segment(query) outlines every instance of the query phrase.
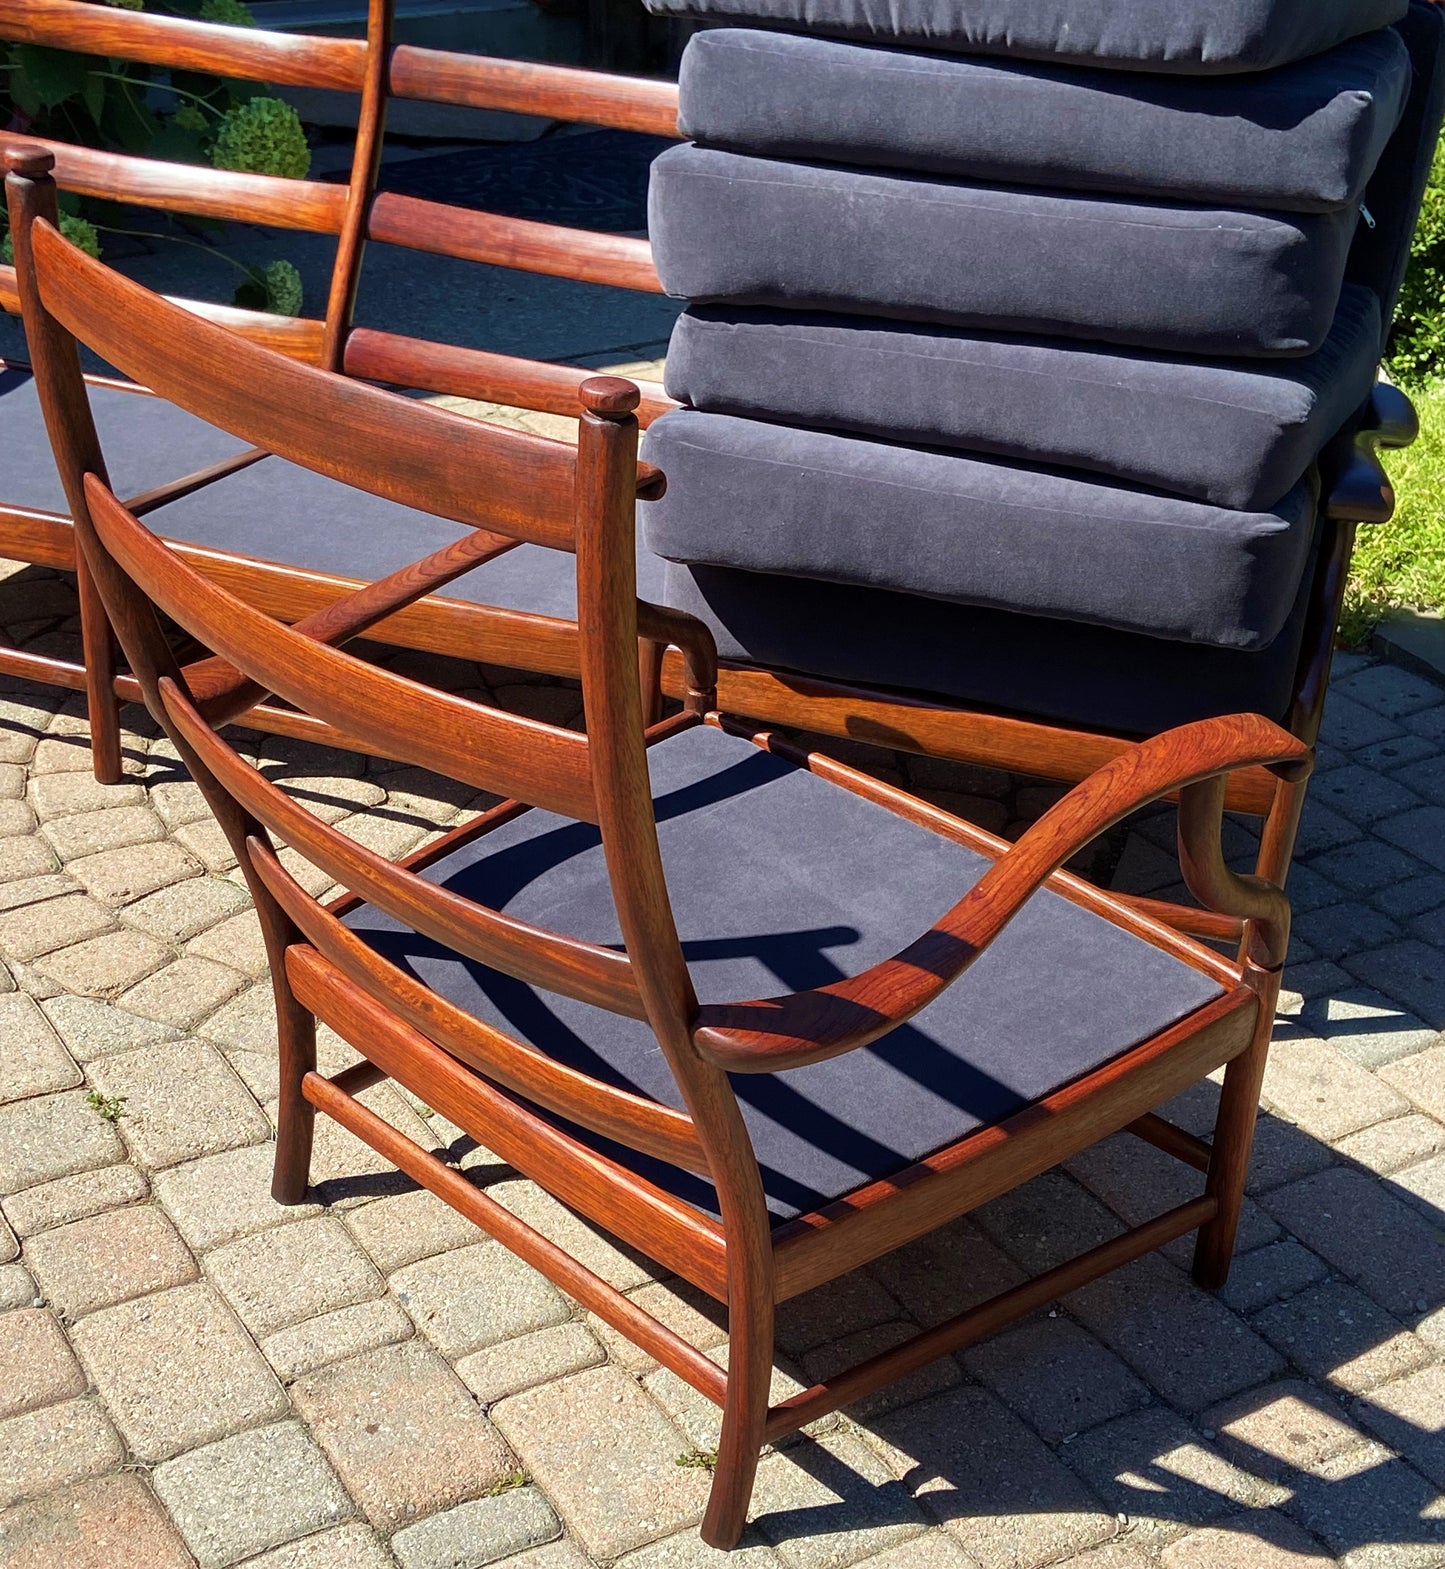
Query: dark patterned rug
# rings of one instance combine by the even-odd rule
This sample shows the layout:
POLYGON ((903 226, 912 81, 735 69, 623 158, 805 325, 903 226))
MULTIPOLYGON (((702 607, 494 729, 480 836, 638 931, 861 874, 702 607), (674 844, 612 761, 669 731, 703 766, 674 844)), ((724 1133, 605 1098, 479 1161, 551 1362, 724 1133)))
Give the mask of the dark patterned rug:
POLYGON ((542 139, 534 142, 492 145, 410 159, 382 167, 381 189, 510 216, 602 231, 620 232, 645 229, 648 174, 653 159, 672 142, 662 138, 621 131, 604 130, 542 139))

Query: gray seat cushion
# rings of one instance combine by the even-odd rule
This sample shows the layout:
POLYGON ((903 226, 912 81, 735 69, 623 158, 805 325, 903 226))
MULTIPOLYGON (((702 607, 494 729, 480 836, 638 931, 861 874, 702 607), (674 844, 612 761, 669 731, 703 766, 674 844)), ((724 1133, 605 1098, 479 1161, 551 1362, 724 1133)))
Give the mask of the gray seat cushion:
POLYGON ((997 54, 1155 72, 1208 74, 1259 71, 1325 51, 1349 37, 1390 24, 1404 14, 1407 0, 954 0, 946 4, 936 0, 644 0, 654 13, 736 24, 795 30, 883 43, 894 42, 970 54, 997 54))
POLYGON ((1052 471, 682 409, 664 416, 648 430, 644 451, 668 476, 664 498, 640 506, 647 546, 668 560, 870 586, 1233 648, 1258 649, 1275 638, 1290 611, 1311 543, 1315 502, 1312 481, 1303 481, 1271 512, 1233 511, 1052 471))
MULTIPOLYGON (((247 444, 147 393, 93 385, 88 390, 112 483, 121 497, 133 495, 194 472, 245 449, 247 444)), ((53 458, 33 378, 27 370, 0 368, 0 451, 4 455, 0 473, 0 502, 68 515, 69 509, 53 458)))
POLYGON ((1356 215, 1346 208, 1323 214, 1274 213, 1154 204, 762 159, 685 144, 664 152, 652 165, 649 211, 654 257, 666 292, 695 301, 843 311, 998 330, 1082 337, 1189 354, 1228 356, 1309 353, 1321 346, 1334 316, 1356 215))
POLYGON ((1305 632, 1312 567, 1308 567, 1285 626, 1266 648, 1252 652, 1153 638, 1103 627, 958 604, 898 592, 753 572, 668 563, 663 596, 667 603, 697 616, 713 630, 722 657, 739 663, 930 699, 1126 735, 1150 735, 1196 719, 1253 711, 1282 722, 1290 708, 1305 632))
POLYGON ((715 28, 694 35, 682 59, 679 123, 687 136, 705 145, 770 157, 931 172, 993 183, 1037 185, 1244 207, 1322 211, 1357 201, 1402 112, 1410 82, 1410 60, 1398 33, 1388 28, 1354 39, 1322 55, 1261 75, 1209 81, 1143 76, 1123 80, 1114 72, 914 53, 744 28, 715 28))
MULTIPOLYGON (((1214 982, 1103 919, 1046 892, 1033 898, 971 971, 910 1023, 868 1048, 811 1068, 733 1078, 763 1172, 770 1209, 778 1220, 806 1211, 1016 1111, 1156 1033, 1219 994, 1214 982)), ((662 855, 685 952, 700 1000, 719 1003, 807 988, 864 969, 916 938, 976 881, 986 864, 979 856, 718 731, 700 727, 652 748, 651 765, 662 855)), ((463 1008, 573 1066, 676 1107, 681 1100, 649 1027, 538 989, 457 956, 369 906, 345 918, 375 949, 463 1008)), ((595 942, 617 946, 622 941, 596 829, 533 811, 436 864, 425 876, 469 898, 595 942)), ((631 1155, 629 1161, 715 1214, 715 1195, 704 1181, 631 1155)))
MULTIPOLYGON (((361 492, 272 456, 147 516, 148 526, 167 537, 314 571, 370 580, 378 579, 468 533, 469 529, 361 492)), ((457 579, 443 591, 447 597, 569 619, 575 618, 575 565, 572 556, 525 544, 457 579)), ((639 567, 649 575, 638 587, 643 597, 656 598, 661 590, 661 569, 646 552, 639 552, 639 567)))
POLYGON ((674 326, 665 378, 670 395, 705 412, 852 432, 903 442, 954 448, 1086 470, 1233 509, 1266 510, 1295 487, 1322 446, 1362 404, 1374 382, 1383 339, 1378 304, 1369 290, 1349 286, 1325 345, 1312 356, 1269 361, 1181 360, 1146 351, 1119 350, 1061 339, 1008 337, 885 320, 714 306, 693 307, 674 326))

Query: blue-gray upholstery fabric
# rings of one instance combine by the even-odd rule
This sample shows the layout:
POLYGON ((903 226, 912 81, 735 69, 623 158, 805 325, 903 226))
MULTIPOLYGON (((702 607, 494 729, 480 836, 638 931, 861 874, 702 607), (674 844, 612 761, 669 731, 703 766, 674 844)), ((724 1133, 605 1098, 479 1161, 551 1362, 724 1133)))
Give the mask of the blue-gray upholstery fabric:
POLYGON ((1371 288, 1383 302, 1386 327, 1391 323, 1410 254, 1410 248, 1445 109, 1445 9, 1422 0, 1412 0, 1407 17, 1398 27, 1414 68, 1414 80, 1404 115, 1365 193, 1365 202, 1375 226, 1359 225, 1348 263, 1348 277, 1371 288))
MULTIPOLYGON (((196 471, 245 449, 248 445, 159 399, 143 393, 92 385, 88 390, 111 481, 119 496, 134 495, 196 471)), ((28 370, 0 369, 0 502, 69 515, 69 509, 53 459, 34 381, 28 370)))
POLYGON ((1095 626, 950 603, 909 594, 776 575, 668 563, 663 596, 666 603, 696 615, 713 629, 722 657, 771 670, 780 670, 1123 734, 1143 736, 1196 720, 1236 712, 1258 712, 1281 722, 1288 714, 1303 644, 1313 566, 1307 570, 1286 625, 1268 647, 1253 653, 1166 640, 1095 626))
POLYGON ((668 475, 665 497, 639 506, 648 548, 668 560, 870 586, 1233 648, 1258 649, 1275 638, 1290 611, 1312 540, 1315 504, 1312 481, 1303 481, 1271 512, 1233 511, 1044 469, 680 409, 650 427, 643 450, 668 475))
MULTIPOLYGON (((1044 892, 1029 902, 974 967, 926 1011, 873 1046, 811 1068, 733 1078, 776 1220, 807 1211, 1008 1115, 1153 1035, 1219 995, 1214 982, 1105 920, 1044 892)), ((984 859, 720 731, 699 727, 652 748, 651 767, 662 854, 679 930, 699 998, 706 1003, 745 1000, 823 984, 883 959, 920 934, 979 878, 984 859)), ((345 918, 375 949, 454 1002, 571 1066, 677 1107, 682 1102, 649 1027, 540 990, 460 957, 369 906, 345 918)), ((534 811, 441 861, 424 875, 466 897, 593 942, 619 946, 621 938, 596 828, 534 811)), ((629 1157, 694 1203, 716 1212, 713 1189, 697 1177, 629 1157)))
POLYGON ((1295 487, 1323 445, 1363 403, 1374 383, 1381 342, 1379 305, 1368 289, 1348 286, 1326 344, 1312 356, 1277 360, 1186 360, 1065 340, 1010 337, 894 321, 716 306, 693 307, 675 324, 664 375, 670 395, 704 412, 862 434, 899 442, 953 448, 1086 470, 1233 509, 1267 510, 1295 487))
MULTIPOLYGON (((147 516, 147 525, 163 536, 312 570, 374 581, 470 532, 461 526, 351 488, 272 456, 147 516)), ((455 580, 442 591, 447 597, 569 619, 575 618, 575 561, 570 555, 525 544, 455 580)), ((648 553, 639 551, 640 595, 655 598, 661 589, 661 569, 648 553)))
POLYGON ((1348 38, 1392 23, 1404 13, 1406 0, 953 0, 945 5, 937 0, 645 0, 648 9, 658 14, 953 51, 1079 63, 1150 72, 1205 74, 1259 71, 1322 52, 1348 38))
POLYGON ((1333 319, 1357 214, 1348 208, 1320 214, 1274 213, 1143 203, 1017 187, 997 188, 924 177, 762 159, 685 144, 663 152, 651 167, 649 226, 659 276, 667 292, 690 300, 839 311, 1001 330, 1081 337, 1197 355, 1237 356, 1310 353, 1321 346, 1333 319))
POLYGON ((688 137, 704 145, 768 157, 930 172, 986 182, 1132 194, 1213 205, 1321 211, 1357 202, 1404 108, 1411 74, 1406 46, 1388 27, 1276 71, 1233 79, 1121 78, 1117 72, 915 53, 745 28, 714 28, 694 35, 682 56, 679 126, 688 137))

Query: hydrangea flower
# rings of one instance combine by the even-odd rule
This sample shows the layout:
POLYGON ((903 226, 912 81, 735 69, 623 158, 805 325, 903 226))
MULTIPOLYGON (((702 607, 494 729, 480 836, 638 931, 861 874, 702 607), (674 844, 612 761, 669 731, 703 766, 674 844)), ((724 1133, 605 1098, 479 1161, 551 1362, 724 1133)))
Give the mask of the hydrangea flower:
POLYGON ((303 285, 299 272, 289 260, 279 259, 269 264, 263 271, 268 310, 278 315, 294 317, 300 314, 303 301, 303 285))
MULTIPOLYGON (((77 216, 61 214, 59 225, 62 235, 92 258, 100 258, 101 246, 98 232, 90 222, 77 216)), ((0 244, 0 262, 8 266, 14 264, 13 236, 7 232, 0 244)))
POLYGON ((221 120, 211 152, 212 163, 219 169, 266 174, 298 179, 306 177, 310 166, 310 153, 299 118, 292 107, 279 99, 259 95, 228 110, 221 120))

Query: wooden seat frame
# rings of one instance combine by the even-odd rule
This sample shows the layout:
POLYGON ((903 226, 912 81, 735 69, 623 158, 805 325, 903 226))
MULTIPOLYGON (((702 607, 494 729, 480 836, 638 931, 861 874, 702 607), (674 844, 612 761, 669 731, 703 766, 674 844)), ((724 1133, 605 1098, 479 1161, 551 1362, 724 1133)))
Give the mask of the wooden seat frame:
POLYGON ((636 601, 634 501, 657 477, 637 460, 637 388, 603 376, 580 385, 578 449, 486 426, 285 358, 152 295, 61 238, 46 154, 9 153, 7 181, 22 299, 43 407, 88 568, 151 711, 172 738, 232 843, 260 912, 276 992, 281 1069, 274 1193, 285 1204, 305 1194, 315 1109, 324 1110, 723 1408, 722 1439, 702 1537, 719 1548, 738 1541, 762 1445, 1172 1239, 1196 1230, 1195 1279, 1217 1287, 1229 1267, 1290 916, 1280 888, 1226 868, 1219 838, 1229 777, 1261 769, 1296 803, 1312 762, 1308 746, 1257 715, 1204 720, 1117 752, 1012 845, 822 755, 801 753, 719 711, 707 630, 636 601), (302 465, 473 529, 456 549, 484 555, 501 536, 576 554, 585 735, 501 712, 361 662, 333 647, 440 569, 434 558, 334 602, 292 628, 209 579, 185 553, 151 533, 110 489, 80 367, 77 340, 192 413, 302 465), (1047 886, 1217 981, 1217 999, 1031 1106, 817 1210, 774 1228, 729 1074, 781 1071, 860 1049, 911 1018, 960 977, 1035 891, 1047 886), (698 723, 724 728, 989 859, 991 868, 929 929, 894 956, 842 981, 792 995, 699 1006, 689 978, 663 877, 645 751, 698 723), (1204 1174, 1199 1197, 770 1408, 774 1305, 903 1245, 1125 1127, 1204 1174), (307 813, 234 751, 218 731, 272 693, 357 743, 507 796, 503 804, 396 865, 307 813), (474 961, 649 1024, 681 1090, 682 1111, 588 1077, 467 1014, 373 953, 339 918, 364 899, 474 961), (728 1306, 731 1352, 725 1369, 357 1101, 362 1089, 390 1076, 571 1206, 728 1306), (416 872, 535 805, 599 825, 624 951, 538 928, 425 882, 416 872), (1190 888, 1241 948, 1231 959, 1059 869, 1082 846, 1142 804, 1178 793, 1181 864, 1190 888), (601 1153, 541 1111, 712 1180, 722 1218, 704 1213, 601 1153), (682 713, 649 725, 636 649, 643 634, 679 646, 688 697, 682 713), (1222 1065, 1225 1079, 1212 1144, 1169 1124, 1152 1109, 1222 1065), (341 902, 318 905, 281 866, 280 840, 351 890, 341 902), (319 1017, 367 1059, 331 1079, 316 1071, 315 1020, 319 1017), (166 643, 157 609, 215 654, 183 671, 166 643))
MULTIPOLYGON (((189 308, 298 359, 363 379, 571 416, 586 371, 356 328, 352 319, 366 239, 485 263, 638 290, 662 293, 646 240, 507 218, 375 190, 388 100, 394 98, 528 113, 653 134, 679 135, 674 84, 391 44, 391 0, 369 0, 366 41, 277 34, 100 7, 77 0, 7 0, 0 12, 0 37, 286 85, 335 88, 359 93, 359 128, 348 188, 226 172, 48 144, 61 188, 187 213, 228 217, 338 234, 338 245, 324 320, 297 321, 188 301, 189 308)), ((1132 736, 723 661, 718 672, 718 701, 727 712, 830 736, 1072 783, 1130 747, 1132 736)), ((1311 747, 1317 738, 1356 527, 1389 520, 1395 499, 1376 448, 1408 445, 1419 429, 1408 398, 1382 384, 1321 458, 1321 538, 1286 729, 1311 747)), ((98 778, 120 778, 118 702, 140 696, 134 676, 117 672, 103 613, 76 553, 69 518, 0 505, 0 555, 78 571, 85 665, 0 648, 0 670, 87 691, 98 778)), ((403 646, 575 679, 581 673, 572 623, 445 597, 441 581, 426 595, 374 621, 371 636, 403 646)), ((314 614, 359 582, 180 543, 175 548, 246 601, 291 622, 314 614)), ((1257 874, 1282 882, 1293 851, 1301 802, 1264 769, 1241 769, 1227 781, 1227 808, 1266 818, 1257 874)), ((682 699, 690 686, 686 661, 662 639, 643 638, 651 711, 657 714, 659 693, 682 699)), ((276 705, 260 704, 249 717, 253 726, 349 745, 350 739, 276 705)), ((130 499, 138 516, 263 455, 258 451, 130 499)), ((1199 935, 1220 935, 1209 915, 1161 905, 1154 912, 1199 935)), ((637 415, 642 425, 676 406, 659 386, 643 383, 637 415)), ((0 306, 19 308, 12 271, 0 267, 0 306)))

